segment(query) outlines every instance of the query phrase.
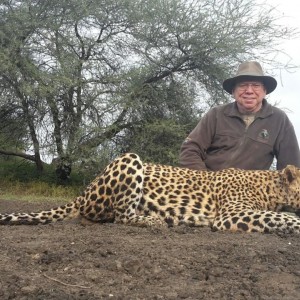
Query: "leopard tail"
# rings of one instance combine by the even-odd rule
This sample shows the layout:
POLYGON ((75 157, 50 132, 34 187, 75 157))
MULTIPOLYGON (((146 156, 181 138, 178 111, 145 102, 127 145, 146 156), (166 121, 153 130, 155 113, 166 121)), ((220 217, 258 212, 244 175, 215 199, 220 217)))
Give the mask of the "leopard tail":
POLYGON ((46 224, 54 222, 61 221, 67 219, 73 219, 79 216, 80 212, 80 202, 76 199, 74 201, 64 205, 48 210, 44 210, 39 212, 25 213, 20 213, 0 214, 0 225, 29 225, 46 224))

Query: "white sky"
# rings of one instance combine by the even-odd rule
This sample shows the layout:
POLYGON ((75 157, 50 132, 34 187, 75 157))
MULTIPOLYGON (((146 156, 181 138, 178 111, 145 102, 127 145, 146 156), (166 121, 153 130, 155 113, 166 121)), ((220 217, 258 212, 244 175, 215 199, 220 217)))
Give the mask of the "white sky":
MULTIPOLYGON (((278 83, 276 90, 269 95, 268 99, 270 103, 280 102, 279 103, 278 107, 287 109, 287 113, 295 128, 299 144, 300 144, 300 33, 298 38, 284 42, 281 46, 290 57, 292 64, 299 66, 292 72, 282 71, 275 75, 275 77, 278 83)), ((300 31, 300 17, 299 0, 267 0, 264 2, 276 7, 278 12, 285 17, 279 22, 288 26, 296 28, 300 31)), ((288 62, 287 56, 283 62, 288 62)))

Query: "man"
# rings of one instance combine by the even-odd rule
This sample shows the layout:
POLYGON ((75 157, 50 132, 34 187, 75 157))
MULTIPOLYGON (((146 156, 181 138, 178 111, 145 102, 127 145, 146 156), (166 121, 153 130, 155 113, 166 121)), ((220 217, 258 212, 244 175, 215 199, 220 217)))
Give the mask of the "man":
POLYGON ((216 170, 232 167, 244 169, 269 169, 275 156, 277 160, 277 169, 281 169, 290 164, 300 167, 300 156, 298 143, 293 126, 285 113, 281 110, 271 105, 265 100, 265 96, 275 90, 277 83, 273 77, 265 76, 259 63, 250 61, 240 64, 236 76, 223 81, 223 89, 234 97, 235 102, 213 108, 205 115, 183 143, 181 148, 180 159, 180 165, 185 168, 216 170))

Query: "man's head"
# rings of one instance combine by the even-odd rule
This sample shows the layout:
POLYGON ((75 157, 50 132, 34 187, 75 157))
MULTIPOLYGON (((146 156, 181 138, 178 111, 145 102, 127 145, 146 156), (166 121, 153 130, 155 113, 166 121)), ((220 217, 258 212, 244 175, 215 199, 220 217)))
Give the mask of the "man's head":
POLYGON ((238 105, 240 111, 244 113, 255 113, 261 108, 262 102, 266 95, 270 93, 276 89, 277 83, 273 77, 269 76, 265 76, 261 67, 259 63, 250 61, 251 62, 246 62, 239 65, 238 70, 235 76, 231 78, 227 79, 223 82, 223 86, 224 90, 233 95, 238 105))

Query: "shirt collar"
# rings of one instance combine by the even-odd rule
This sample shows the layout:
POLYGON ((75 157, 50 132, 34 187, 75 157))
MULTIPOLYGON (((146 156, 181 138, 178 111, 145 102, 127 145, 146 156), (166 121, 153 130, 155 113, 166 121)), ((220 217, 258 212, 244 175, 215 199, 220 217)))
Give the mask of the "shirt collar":
MULTIPOLYGON (((263 99, 262 106, 261 108, 255 115, 260 118, 265 118, 273 114, 273 110, 272 105, 269 104, 266 99, 263 99)), ((237 117, 241 118, 241 114, 238 109, 236 102, 233 102, 225 108, 224 113, 226 116, 233 117, 237 117)))

